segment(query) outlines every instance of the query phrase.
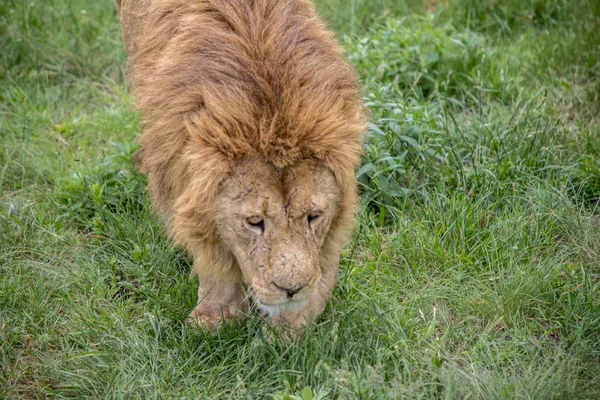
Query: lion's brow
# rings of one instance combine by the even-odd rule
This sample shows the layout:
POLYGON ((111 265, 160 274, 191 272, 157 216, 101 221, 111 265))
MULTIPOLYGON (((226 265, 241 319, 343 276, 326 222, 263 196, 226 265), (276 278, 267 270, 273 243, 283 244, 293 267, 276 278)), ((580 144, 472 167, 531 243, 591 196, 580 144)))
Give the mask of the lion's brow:
POLYGON ((262 204, 262 208, 263 214, 267 215, 269 208, 269 198, 267 197, 263 199, 262 204))
POLYGON ((253 193, 253 190, 251 189, 245 189, 238 193, 233 199, 234 201, 243 199, 245 198, 252 193, 253 193))

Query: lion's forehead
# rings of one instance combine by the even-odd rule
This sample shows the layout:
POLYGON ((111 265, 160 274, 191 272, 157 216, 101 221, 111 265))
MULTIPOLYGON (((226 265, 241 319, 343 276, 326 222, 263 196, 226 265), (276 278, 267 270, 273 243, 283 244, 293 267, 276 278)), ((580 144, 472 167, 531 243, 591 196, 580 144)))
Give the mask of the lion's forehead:
POLYGON ((324 207, 326 202, 338 193, 336 185, 331 173, 323 168, 319 168, 310 163, 300 164, 286 169, 280 170, 261 160, 247 160, 242 162, 234 169, 225 189, 229 198, 238 208, 259 214, 285 214, 291 217, 301 216, 317 207, 324 207))
POLYGON ((313 210, 319 202, 314 200, 312 194, 296 195, 286 195, 280 191, 277 193, 266 193, 256 192, 250 193, 236 200, 239 212, 243 216, 261 215, 274 218, 279 218, 296 219, 305 215, 313 210))

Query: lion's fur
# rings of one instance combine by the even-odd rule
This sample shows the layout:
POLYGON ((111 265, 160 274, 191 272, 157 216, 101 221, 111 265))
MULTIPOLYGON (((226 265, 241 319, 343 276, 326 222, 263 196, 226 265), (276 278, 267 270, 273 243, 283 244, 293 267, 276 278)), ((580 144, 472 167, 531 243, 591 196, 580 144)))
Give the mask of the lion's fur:
POLYGON ((220 242, 215 231, 213 201, 221 183, 228 175, 237 161, 248 155, 258 155, 278 168, 290 166, 303 159, 317 160, 332 171, 342 193, 339 211, 328 236, 330 241, 339 242, 352 226, 357 200, 355 174, 361 151, 361 135, 365 127, 358 80, 332 35, 318 18, 311 2, 306 0, 117 0, 125 39, 131 56, 131 73, 137 106, 141 111, 143 122, 141 168, 147 175, 154 204, 163 215, 176 241, 185 245, 204 268, 236 265, 233 257, 220 242))

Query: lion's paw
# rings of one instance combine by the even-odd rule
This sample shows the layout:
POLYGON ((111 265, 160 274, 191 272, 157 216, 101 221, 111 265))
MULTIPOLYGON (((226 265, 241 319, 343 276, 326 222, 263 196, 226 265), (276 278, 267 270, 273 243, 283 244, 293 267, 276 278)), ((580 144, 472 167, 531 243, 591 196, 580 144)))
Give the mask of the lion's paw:
POLYGON ((186 321, 189 325, 196 326, 207 329, 214 333, 218 328, 220 328, 223 324, 233 322, 239 319, 237 316, 228 314, 207 314, 197 310, 193 310, 190 314, 186 321))

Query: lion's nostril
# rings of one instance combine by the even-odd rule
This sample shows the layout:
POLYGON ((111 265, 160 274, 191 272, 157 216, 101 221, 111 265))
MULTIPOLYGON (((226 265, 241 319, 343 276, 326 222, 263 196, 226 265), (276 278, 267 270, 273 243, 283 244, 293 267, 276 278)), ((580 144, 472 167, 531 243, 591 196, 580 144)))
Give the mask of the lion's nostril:
POLYGON ((305 287, 305 285, 297 285, 293 287, 289 288, 283 287, 279 285, 274 282, 271 283, 279 289, 286 292, 289 299, 290 298, 291 298, 297 293, 305 287))
POLYGON ((295 288, 286 290, 287 292, 288 297, 291 298, 297 293, 304 287, 304 285, 302 286, 296 286, 295 288))

